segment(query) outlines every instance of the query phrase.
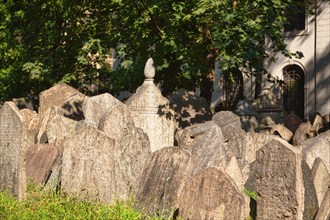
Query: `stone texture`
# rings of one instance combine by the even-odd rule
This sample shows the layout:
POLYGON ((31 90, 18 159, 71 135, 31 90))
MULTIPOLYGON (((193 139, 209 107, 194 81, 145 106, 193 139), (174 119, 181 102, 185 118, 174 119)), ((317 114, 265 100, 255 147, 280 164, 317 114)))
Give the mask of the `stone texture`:
POLYGON ((302 153, 280 138, 276 138, 257 151, 256 168, 257 200, 257 219, 303 219, 303 207, 304 203, 303 194, 303 179, 301 167, 301 154, 302 153))
POLYGON ((330 218, 330 187, 329 187, 326 194, 324 199, 314 219, 317 220, 329 220, 330 218))
POLYGON ((312 127, 314 128, 317 133, 320 129, 322 129, 324 125, 323 126, 323 121, 322 117, 319 113, 315 113, 310 119, 312 127))
POLYGON ((50 108, 48 108, 41 116, 40 115, 41 119, 38 126, 38 133, 36 139, 36 143, 48 143, 47 128, 48 123, 57 115, 59 115, 63 116, 64 114, 62 107, 54 106, 50 108))
POLYGON ((64 110, 64 116, 71 119, 79 121, 85 119, 84 114, 82 108, 82 104, 85 100, 87 98, 84 94, 80 93, 76 93, 74 94, 65 100, 62 106, 62 107, 64 110))
POLYGON ((270 128, 270 133, 273 134, 278 134, 280 137, 289 142, 292 138, 293 137, 293 133, 287 128, 281 124, 274 124, 276 125, 271 125, 270 128))
POLYGON ((144 136, 138 138, 144 139, 140 141, 141 145, 134 145, 132 142, 122 143, 123 138, 117 141, 109 137, 104 133, 97 129, 89 125, 85 125, 71 135, 70 138, 66 138, 62 143, 63 148, 62 169, 62 189, 66 192, 81 196, 86 196, 93 199, 97 199, 105 203, 110 203, 117 199, 128 199, 131 194, 135 192, 142 170, 144 163, 148 156, 149 149, 144 136))
POLYGON ((179 89, 168 97, 171 107, 174 111, 174 116, 177 123, 177 127, 180 129, 199 123, 202 123, 211 120, 212 116, 211 110, 205 98, 196 96, 194 92, 183 89, 179 89))
POLYGON ((141 178, 140 187, 136 197, 138 206, 151 213, 159 213, 163 210, 167 210, 172 213, 179 207, 180 195, 187 177, 191 171, 191 160, 190 153, 184 149, 176 147, 165 147, 153 153, 143 172, 143 174, 141 178))
POLYGON ((234 182, 225 172, 220 169, 210 167, 187 180, 180 197, 179 214, 186 219, 241 219, 242 205, 243 207, 244 199, 242 193, 237 187, 234 182))
POLYGON ((311 121, 305 120, 300 124, 293 137, 293 145, 299 145, 306 140, 316 136, 316 131, 312 126, 310 122, 311 121))
POLYGON ((313 165, 312 170, 313 181, 316 191, 318 202, 319 206, 320 206, 330 185, 330 176, 329 172, 326 167, 324 163, 320 158, 316 158, 313 165))
POLYGON ((153 83, 153 79, 148 78, 144 81, 143 85, 138 88, 135 94, 130 97, 125 104, 130 108, 128 109, 132 112, 132 116, 136 126, 142 128, 144 132, 148 135, 152 152, 167 146, 173 146, 174 142, 174 115, 173 111, 169 108, 169 101, 164 97, 162 95, 158 87, 153 83))
POLYGON ((43 186, 47 181, 52 171, 54 165, 56 161, 60 155, 60 150, 55 146, 51 144, 37 144, 29 147, 27 151, 25 159, 26 167, 26 179, 29 181, 33 181, 35 184, 43 186))
POLYGON ((68 85, 64 83, 59 83, 52 87, 47 90, 44 91, 39 94, 39 108, 38 113, 42 115, 47 109, 53 106, 57 106, 61 107, 67 99, 76 94, 80 93, 79 91, 68 85))
POLYGON ((48 141, 48 143, 52 143, 54 144, 59 141, 63 140, 65 137, 69 137, 72 132, 74 132, 77 125, 77 122, 73 120, 63 116, 59 115, 55 115, 47 124, 46 129, 48 141))
POLYGON ((327 170, 330 170, 330 131, 318 135, 318 136, 311 139, 305 141, 300 147, 302 149, 304 161, 305 160, 311 169, 313 165, 315 160, 315 159, 319 157, 324 163, 327 168, 327 170))
POLYGON ((0 111, 0 179, 0 191, 6 190, 20 200, 25 197, 26 187, 27 183, 26 182, 25 168, 24 159, 27 148, 27 130, 24 119, 19 110, 13 102, 5 102, 0 111))
POLYGON ((115 156, 115 141, 91 126, 86 126, 75 132, 70 139, 64 140, 63 144, 62 171, 61 182, 63 191, 69 193, 82 197, 86 196, 92 199, 98 199, 102 202, 108 203, 112 202, 115 198, 120 198, 121 194, 117 185, 116 184, 117 178, 116 173, 115 162, 117 162, 115 156))
POLYGON ((26 127, 27 131, 27 139, 28 137, 27 144, 28 146, 36 143, 40 120, 40 116, 34 111, 32 111, 28 109, 23 109, 19 111, 21 112, 19 113, 23 116, 24 122, 24 126, 26 127))
POLYGON ((95 127, 98 127, 100 121, 115 105, 120 104, 124 104, 108 93, 103 93, 105 94, 96 95, 98 96, 89 97, 83 102, 82 107, 86 123, 87 123, 95 127))
POLYGON ((319 207, 318 202, 316 190, 314 185, 313 178, 311 170, 305 161, 303 160, 301 165, 302 165, 303 178, 304 200, 304 206, 303 219, 306 220, 313 219, 317 212, 319 207))
POLYGON ((151 155, 151 151, 148 137, 141 128, 136 127, 127 106, 123 105, 116 105, 111 110, 104 118, 100 120, 100 129, 109 137, 115 140, 115 155, 116 160, 120 161, 120 168, 121 172, 117 172, 118 183, 124 183, 128 186, 120 186, 123 189, 122 196, 129 198, 129 188, 134 194, 137 190, 138 184, 145 164, 151 155))
POLYGON ((223 134, 227 141, 228 140, 233 140, 241 138, 244 134, 245 133, 241 128, 241 126, 240 117, 238 116, 234 113, 230 111, 221 111, 217 113, 212 117, 212 121, 218 125, 221 129, 223 134))

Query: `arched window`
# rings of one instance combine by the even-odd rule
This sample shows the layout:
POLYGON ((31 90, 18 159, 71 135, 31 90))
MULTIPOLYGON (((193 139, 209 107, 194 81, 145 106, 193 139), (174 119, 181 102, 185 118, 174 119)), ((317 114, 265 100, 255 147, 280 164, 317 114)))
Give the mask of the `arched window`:
POLYGON ((299 117, 303 119, 304 117, 304 88, 305 78, 303 69, 297 65, 289 65, 283 69, 284 86, 283 89, 283 99, 284 109, 289 113, 293 110, 299 117))

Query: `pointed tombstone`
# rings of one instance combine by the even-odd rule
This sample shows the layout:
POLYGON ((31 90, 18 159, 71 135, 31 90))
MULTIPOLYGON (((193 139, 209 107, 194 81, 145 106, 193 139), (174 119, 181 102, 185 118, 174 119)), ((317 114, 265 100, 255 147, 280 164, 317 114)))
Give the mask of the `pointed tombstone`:
POLYGON ((302 156, 299 150, 296 149, 281 138, 276 138, 258 150, 257 154, 255 170, 256 174, 257 195, 257 219, 296 219, 298 220, 303 219, 304 198, 303 197, 304 192, 302 166, 301 160, 302 156))
POLYGON ((124 104, 118 100, 110 94, 108 93, 103 93, 105 94, 96 95, 98 96, 89 97, 83 102, 82 107, 82 111, 83 111, 86 123, 91 125, 95 127, 99 126, 100 119, 101 119, 106 115, 107 115, 112 108, 116 105, 119 104, 124 104))
POLYGON ((6 190, 20 200, 25 197, 26 187, 27 183, 26 182, 25 168, 24 159, 27 148, 27 131, 24 120, 23 116, 20 114, 19 110, 13 102, 5 102, 0 111, 0 191, 6 190))
POLYGON ((131 112, 136 126, 142 128, 144 132, 148 134, 150 142, 150 146, 152 151, 153 152, 166 146, 173 146, 174 142, 174 122, 173 118, 174 114, 169 107, 169 101, 164 97, 162 95, 160 91, 153 82, 153 78, 155 74, 155 70, 152 58, 149 58, 146 63, 144 72, 146 78, 142 86, 137 89, 136 93, 127 100, 126 104, 131 112))
POLYGON ((53 106, 57 106, 61 107, 67 99, 71 98, 70 97, 80 93, 79 91, 68 85, 64 83, 60 83, 40 93, 39 96, 40 101, 39 102, 39 108, 38 113, 41 115, 49 108, 53 106))

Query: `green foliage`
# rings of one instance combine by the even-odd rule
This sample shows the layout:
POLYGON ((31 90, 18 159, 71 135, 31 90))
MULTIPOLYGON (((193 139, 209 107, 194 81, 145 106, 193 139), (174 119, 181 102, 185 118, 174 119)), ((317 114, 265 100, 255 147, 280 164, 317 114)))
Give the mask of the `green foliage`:
POLYGON ((145 215, 144 213, 134 208, 134 201, 133 199, 126 201, 117 201, 110 205, 103 204, 96 201, 84 200, 80 200, 62 193, 57 193, 32 186, 28 189, 27 198, 23 201, 19 202, 6 192, 0 192, 0 219, 5 220, 9 219, 14 220, 46 219, 80 219, 82 220, 93 219, 136 220, 142 219, 153 220, 164 219, 161 217, 157 217, 145 215))
POLYGON ((245 188, 244 187, 243 192, 251 198, 255 200, 257 199, 257 192, 255 191, 250 191, 249 189, 245 188))
POLYGON ((0 0, 0 99, 5 100, 17 96, 25 96, 29 94, 37 94, 41 91, 60 81, 66 82, 83 91, 87 91, 88 85, 95 84, 102 88, 112 88, 112 94, 124 90, 134 91, 143 81, 143 67, 148 57, 153 57, 157 68, 156 81, 163 84, 163 93, 167 94, 178 88, 194 89, 201 85, 202 92, 209 86, 215 61, 219 61, 222 71, 229 75, 231 70, 236 69, 244 70, 248 74, 264 73, 263 59, 271 57, 265 51, 265 36, 273 42, 268 49, 290 56, 301 56, 301 54, 288 51, 282 37, 282 27, 285 22, 285 12, 292 0, 197 0, 183 1, 149 0, 135 1, 127 0, 93 1, 61 0, 54 1, 38 0, 5 1, 0 0), (112 72, 105 59, 111 48, 115 48, 121 61, 120 69, 112 72))

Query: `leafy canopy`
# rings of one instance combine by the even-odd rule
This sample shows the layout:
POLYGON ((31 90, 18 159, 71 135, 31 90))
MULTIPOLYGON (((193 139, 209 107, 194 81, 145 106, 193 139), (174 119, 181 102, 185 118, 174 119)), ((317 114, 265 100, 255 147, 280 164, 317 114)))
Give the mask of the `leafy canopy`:
POLYGON ((269 56, 265 51, 265 36, 272 41, 270 51, 281 52, 288 56, 298 55, 287 51, 282 38, 282 27, 285 20, 285 12, 292 0, 180 0, 176 1, 158 0, 113 0, 109 1, 45 0, 0 0, 0 100, 30 94, 35 94, 60 81, 67 82, 83 91, 87 91, 90 84, 98 85, 99 92, 110 89, 114 93, 125 90, 134 91, 143 81, 143 67, 148 57, 153 57, 157 68, 156 81, 162 83, 164 93, 167 94, 181 87, 192 89, 201 86, 202 91, 210 91, 210 82, 215 61, 219 61, 221 69, 228 75, 238 69, 243 70, 250 74, 263 72, 264 59, 269 56), (114 48, 121 61, 120 68, 112 72, 107 60, 110 48, 114 48))

